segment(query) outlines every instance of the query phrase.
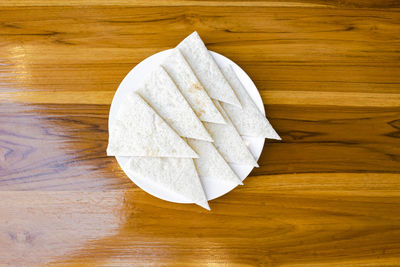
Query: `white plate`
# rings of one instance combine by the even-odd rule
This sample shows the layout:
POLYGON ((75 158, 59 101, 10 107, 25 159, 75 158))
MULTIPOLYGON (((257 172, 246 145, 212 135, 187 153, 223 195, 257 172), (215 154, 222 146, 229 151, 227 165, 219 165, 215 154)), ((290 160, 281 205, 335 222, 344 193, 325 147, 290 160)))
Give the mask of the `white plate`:
MULTIPOLYGON (((136 85, 140 83, 152 69, 161 64, 165 58, 169 55, 172 49, 169 49, 150 56, 133 68, 123 80, 119 86, 114 96, 111 106, 109 116, 109 128, 112 120, 115 120, 120 104, 127 95, 132 92, 136 85)), ((136 177, 129 173, 125 167, 128 157, 115 156, 122 169, 131 180, 142 189, 148 193, 163 200, 179 203, 189 203, 187 200, 164 189, 148 182, 140 177, 136 177)), ((229 59, 215 52, 210 51, 219 66, 231 65, 245 88, 263 114, 265 114, 263 103, 260 95, 256 87, 250 78, 239 66, 229 59)), ((225 194, 232 190, 235 186, 216 181, 207 177, 201 177, 202 184, 207 196, 208 200, 212 200, 225 194)), ((257 160, 259 159, 265 142, 265 138, 248 137, 244 137, 244 139, 250 150, 257 160)), ((229 164, 242 181, 249 175, 253 168, 247 165, 229 164)))

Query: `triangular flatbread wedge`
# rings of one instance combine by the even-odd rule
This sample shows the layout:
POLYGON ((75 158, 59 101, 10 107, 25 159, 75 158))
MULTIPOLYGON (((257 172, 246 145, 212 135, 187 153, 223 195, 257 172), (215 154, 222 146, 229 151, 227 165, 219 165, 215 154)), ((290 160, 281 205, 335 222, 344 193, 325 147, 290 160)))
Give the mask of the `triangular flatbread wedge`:
POLYGON ((162 118, 181 136, 196 139, 208 141, 212 142, 213 141, 209 134, 190 106, 172 80, 165 70, 159 65, 144 81, 136 90, 162 118))
POLYGON ((188 63, 178 49, 173 49, 171 55, 166 58, 162 65, 167 72, 171 77, 183 95, 189 103, 201 121, 225 124, 224 119, 215 106, 205 90, 199 81, 188 63))
POLYGON ((191 139, 186 139, 187 143, 196 151, 199 157, 194 160, 198 173, 200 177, 207 177, 225 182, 236 185, 243 184, 239 178, 233 171, 229 165, 220 154, 212 143, 204 141, 191 139))
POLYGON ((135 175, 138 179, 142 179, 161 187, 164 189, 183 197, 189 201, 198 205, 210 211, 206 196, 197 173, 192 159, 166 158, 134 157, 130 157, 126 166, 129 173, 135 175))
POLYGON ((240 103, 231 87, 223 75, 214 59, 209 52, 197 32, 194 32, 184 39, 177 47, 182 53, 192 68, 211 98, 241 107, 240 103))
POLYGON ((263 137, 265 138, 281 140, 280 136, 276 132, 265 116, 262 114, 253 101, 240 81, 232 67, 230 65, 226 67, 221 67, 222 72, 231 85, 239 99, 242 105, 242 109, 236 107, 236 106, 224 103, 221 104, 236 128, 241 135, 250 136, 263 137))
POLYGON ((245 144, 242 138, 237 131, 223 109, 217 101, 213 101, 223 116, 227 123, 225 124, 204 123, 209 132, 214 140, 214 144, 217 149, 227 162, 258 167, 257 163, 253 156, 245 144))
POLYGON ((132 93, 121 105, 118 111, 117 118, 111 123, 109 131, 109 143, 107 149, 107 156, 137 156, 160 157, 175 157, 194 158, 199 156, 169 127, 139 95, 132 93))

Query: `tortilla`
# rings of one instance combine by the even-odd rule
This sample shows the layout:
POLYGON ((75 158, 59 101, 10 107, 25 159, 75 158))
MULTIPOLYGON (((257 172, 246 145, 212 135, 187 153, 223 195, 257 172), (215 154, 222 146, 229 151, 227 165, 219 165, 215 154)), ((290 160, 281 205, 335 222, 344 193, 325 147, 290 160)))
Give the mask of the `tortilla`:
POLYGON ((167 73, 161 66, 158 66, 145 80, 136 90, 149 104, 180 136, 213 142, 213 140, 203 125, 189 105, 167 73))
POLYGON ((194 160, 195 165, 197 170, 200 177, 208 177, 225 182, 236 185, 243 184, 239 178, 220 154, 212 143, 204 141, 191 139, 186 139, 187 143, 196 151, 199 157, 194 160))
POLYGON ((184 39, 177 47, 182 53, 192 68, 205 89, 211 98, 237 106, 241 109, 241 105, 233 90, 223 75, 214 59, 209 52, 197 32, 194 32, 184 39))
POLYGON ((171 55, 164 61, 162 65, 167 72, 171 77, 180 91, 189 103, 200 120, 207 122, 220 123, 224 124, 225 122, 222 116, 217 109, 187 62, 181 53, 178 49, 173 49, 171 55))
POLYGON ((128 171, 129 172, 139 179, 142 179, 171 192, 177 194, 194 203, 210 211, 206 196, 197 173, 192 159, 180 158, 161 158, 139 157, 131 157, 128 161, 126 166, 128 171))
POLYGON ((205 124, 206 127, 214 140, 214 143, 217 149, 227 162, 245 165, 249 165, 259 167, 256 161, 251 153, 245 144, 242 138, 239 134, 235 128, 227 115, 221 106, 217 101, 213 101, 223 116, 227 123, 223 125, 222 124, 206 123, 205 124))
POLYGON ((182 157, 191 158, 198 157, 196 153, 169 127, 139 95, 132 93, 121 105, 118 111, 117 118, 111 123, 109 131, 109 143, 107 149, 107 156, 138 156, 161 157, 182 157))
POLYGON ((242 109, 237 108, 236 106, 224 103, 221 103, 235 127, 241 135, 250 136, 263 137, 265 138, 281 140, 281 139, 267 119, 261 112, 253 101, 240 81, 231 65, 227 67, 221 67, 222 71, 234 90, 240 101, 242 105, 242 109))

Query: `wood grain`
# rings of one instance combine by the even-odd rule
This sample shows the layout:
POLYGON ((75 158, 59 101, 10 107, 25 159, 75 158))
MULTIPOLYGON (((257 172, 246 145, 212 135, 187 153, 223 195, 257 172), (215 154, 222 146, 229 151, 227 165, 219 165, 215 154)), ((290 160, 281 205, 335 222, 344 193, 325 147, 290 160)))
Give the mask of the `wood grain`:
MULTIPOLYGON (((236 6, 240 7, 245 6, 257 6, 272 7, 276 6, 283 7, 336 7, 353 7, 386 8, 395 8, 400 6, 399 2, 395 0, 384 0, 380 1, 366 0, 309 0, 301 2, 290 0, 277 0, 271 1, 259 0, 247 1, 235 0, 231 1, 211 0, 158 0, 148 1, 142 0, 89 0, 85 2, 85 6, 100 5, 105 5, 107 6, 112 5, 135 6, 236 6)), ((0 5, 9 6, 80 6, 83 4, 78 0, 57 1, 45 0, 11 0, 6 2, 0 2, 0 5)))
POLYGON ((13 0, 0 2, 0 199, 0 266, 146 266, 150 264, 182 266, 399 266, 400 259, 400 14, 398 1, 347 0, 343 1, 311 0, 269 1, 158 1, 92 0, 82 5, 81 1, 13 0), (120 169, 114 158, 106 156, 108 112, 113 95, 120 82, 133 66, 152 54, 171 47, 193 30, 197 30, 210 48, 234 60, 252 77, 264 100, 267 116, 283 138, 283 142, 267 141, 257 169, 253 171, 243 186, 210 203, 212 212, 190 205, 169 203, 148 195, 131 182, 120 169))

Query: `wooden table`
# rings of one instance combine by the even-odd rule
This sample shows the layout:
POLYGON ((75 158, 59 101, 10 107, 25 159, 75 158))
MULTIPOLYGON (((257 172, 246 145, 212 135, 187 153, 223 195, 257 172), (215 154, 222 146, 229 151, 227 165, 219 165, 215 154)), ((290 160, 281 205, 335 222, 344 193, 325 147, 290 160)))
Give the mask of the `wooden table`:
POLYGON ((0 2, 0 265, 29 266, 47 264, 65 266, 132 266, 154 264, 177 266, 248 266, 261 265, 309 266, 398 265, 400 260, 400 3, 396 1, 349 0, 339 1, 315 0, 262 1, 244 2, 189 1, 91 0, 82 5, 81 1, 9 0, 0 2), (108 114, 111 100, 118 85, 131 68, 150 55, 173 46, 196 29, 210 48, 234 60, 251 76, 261 93, 268 117, 283 138, 282 142, 268 141, 259 162, 261 167, 254 170, 243 186, 210 203, 211 213, 196 206, 169 203, 146 194, 126 177, 113 157, 106 156, 108 114))

